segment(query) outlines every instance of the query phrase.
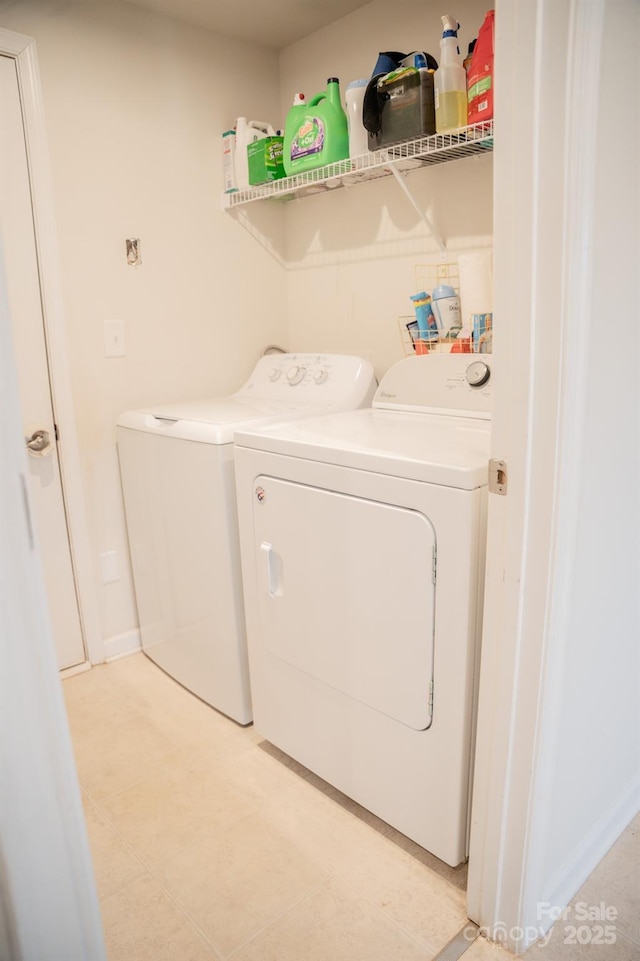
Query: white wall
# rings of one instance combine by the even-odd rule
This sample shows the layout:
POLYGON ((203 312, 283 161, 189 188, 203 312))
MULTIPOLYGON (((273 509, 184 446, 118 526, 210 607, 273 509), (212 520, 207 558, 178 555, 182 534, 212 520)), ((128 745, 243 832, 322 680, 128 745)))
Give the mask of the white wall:
MULTIPOLYGON (((286 211, 288 279, 288 308, 292 349, 351 351, 370 355, 379 376, 404 354, 397 318, 413 314, 409 296, 417 291, 415 266, 441 261, 440 253, 421 220, 395 182, 389 179, 288 204, 286 211)), ((391 9, 385 0, 377 0, 280 52, 281 110, 284 117, 297 90, 311 96, 325 89, 328 76, 338 76, 343 97, 348 81, 371 76, 380 51, 397 50, 405 53, 423 49, 439 58, 440 16, 446 12, 438 3, 398 0, 391 9)), ((419 203, 448 243, 447 261, 456 259, 458 253, 492 245, 492 158, 482 156, 410 173, 408 182, 419 203)), ((468 41, 476 37, 488 5, 480 0, 459 0, 454 11, 461 24, 460 47, 466 53, 468 41)))
MULTIPOLYGON (((273 51, 227 39, 111 0, 0 0, 0 26, 36 37, 51 158, 72 382, 102 633, 106 641, 135 629, 137 621, 130 577, 115 444, 115 421, 120 412, 131 407, 224 393, 240 385, 266 343, 286 341, 284 274, 276 259, 255 242, 237 220, 221 211, 221 134, 239 114, 270 118, 278 113, 278 64, 273 51), (105 358, 102 322, 108 318, 125 320, 126 358, 105 358), (114 584, 102 585, 98 555, 116 549, 121 577, 114 584), (125 237, 141 237, 143 266, 130 268, 125 263, 125 237)), ((260 215, 276 249, 282 246, 281 211, 275 208, 260 215)))

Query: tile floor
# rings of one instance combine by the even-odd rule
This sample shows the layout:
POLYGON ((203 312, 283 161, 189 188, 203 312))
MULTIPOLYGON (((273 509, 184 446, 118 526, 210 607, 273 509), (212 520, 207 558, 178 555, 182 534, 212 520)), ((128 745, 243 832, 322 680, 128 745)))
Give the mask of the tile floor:
MULTIPOLYGON (((430 961, 466 922, 465 903, 466 867, 450 869, 263 740, 250 728, 241 728, 191 696, 140 653, 63 681, 100 899, 109 961, 375 961, 430 961)), ((640 817, 636 819, 582 889, 578 899, 617 905, 616 944, 601 947, 563 944, 564 931, 559 929, 545 948, 533 947, 526 956, 536 960, 638 961, 640 954, 638 891, 640 883, 640 817)), ((502 949, 479 939, 465 952, 464 961, 500 961, 509 957, 502 949)))

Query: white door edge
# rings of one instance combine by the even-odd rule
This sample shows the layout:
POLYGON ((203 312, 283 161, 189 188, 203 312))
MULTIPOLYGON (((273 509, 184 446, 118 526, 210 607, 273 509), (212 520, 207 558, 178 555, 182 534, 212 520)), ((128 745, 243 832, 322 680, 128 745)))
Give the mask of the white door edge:
POLYGON ((40 273, 45 335, 49 359, 52 396, 56 422, 62 426, 58 449, 76 591, 87 659, 93 664, 105 660, 93 575, 93 564, 86 522, 85 503, 69 371, 64 321, 64 313, 53 204, 53 195, 36 44, 34 39, 11 31, 0 29, 0 54, 12 57, 15 61, 24 114, 26 146, 31 180, 36 240, 40 273))
POLYGON ((0 372, 3 402, 0 406, 0 439, 4 465, 0 475, 0 526, 3 532, 0 553, 0 694, 4 725, 13 734, 0 742, 0 767, 2 771, 2 817, 0 821, 0 881, 3 893, 0 927, 0 957, 13 959, 52 958, 106 960, 100 913, 91 856, 47 604, 42 567, 31 532, 30 505, 27 489, 28 466, 22 430, 3 262, 0 258, 0 372))
MULTIPOLYGON (((553 679, 564 656, 561 631, 567 615, 567 591, 577 520, 578 459, 587 379, 584 332, 591 307, 585 294, 590 288, 589 236, 593 228, 593 172, 598 133, 595 121, 604 0, 586 4, 572 0, 551 10, 544 0, 524 0, 519 5, 501 4, 497 24, 501 80, 494 177, 501 208, 496 207, 496 310, 505 323, 495 350, 500 354, 494 386, 493 457, 507 457, 510 480, 508 497, 489 497, 487 583, 468 889, 468 914, 485 932, 519 954, 542 933, 537 900, 544 879, 536 844, 549 812, 541 800, 554 795, 543 757, 562 693, 553 679), (508 195, 515 168, 524 175, 514 188, 521 193, 529 174, 528 196, 508 195), (562 58, 548 55, 553 49, 566 51, 562 58)), ((582 860, 570 866, 556 884, 557 896, 569 899, 590 869, 634 811, 630 801, 585 842, 582 860)))

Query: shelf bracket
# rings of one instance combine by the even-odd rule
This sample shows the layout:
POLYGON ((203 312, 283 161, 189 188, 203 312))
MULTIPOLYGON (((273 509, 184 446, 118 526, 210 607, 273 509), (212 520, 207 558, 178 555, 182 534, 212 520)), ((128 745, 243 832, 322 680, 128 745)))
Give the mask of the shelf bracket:
POLYGON ((438 246, 442 255, 446 255, 446 246, 443 238, 439 235, 431 221, 417 203, 406 182, 405 176, 401 173, 393 163, 388 165, 391 172, 410 202, 425 224, 431 236, 438 246))

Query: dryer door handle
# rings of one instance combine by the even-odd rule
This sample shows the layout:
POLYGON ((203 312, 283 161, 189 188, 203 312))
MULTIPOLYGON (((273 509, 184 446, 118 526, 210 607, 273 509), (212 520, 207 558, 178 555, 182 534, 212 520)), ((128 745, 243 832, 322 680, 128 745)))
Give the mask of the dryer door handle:
POLYGON ((278 571, 278 556, 269 542, 262 542, 260 546, 261 551, 265 554, 266 558, 267 572, 267 581, 269 596, 274 597, 280 596, 282 592, 279 582, 278 571))

